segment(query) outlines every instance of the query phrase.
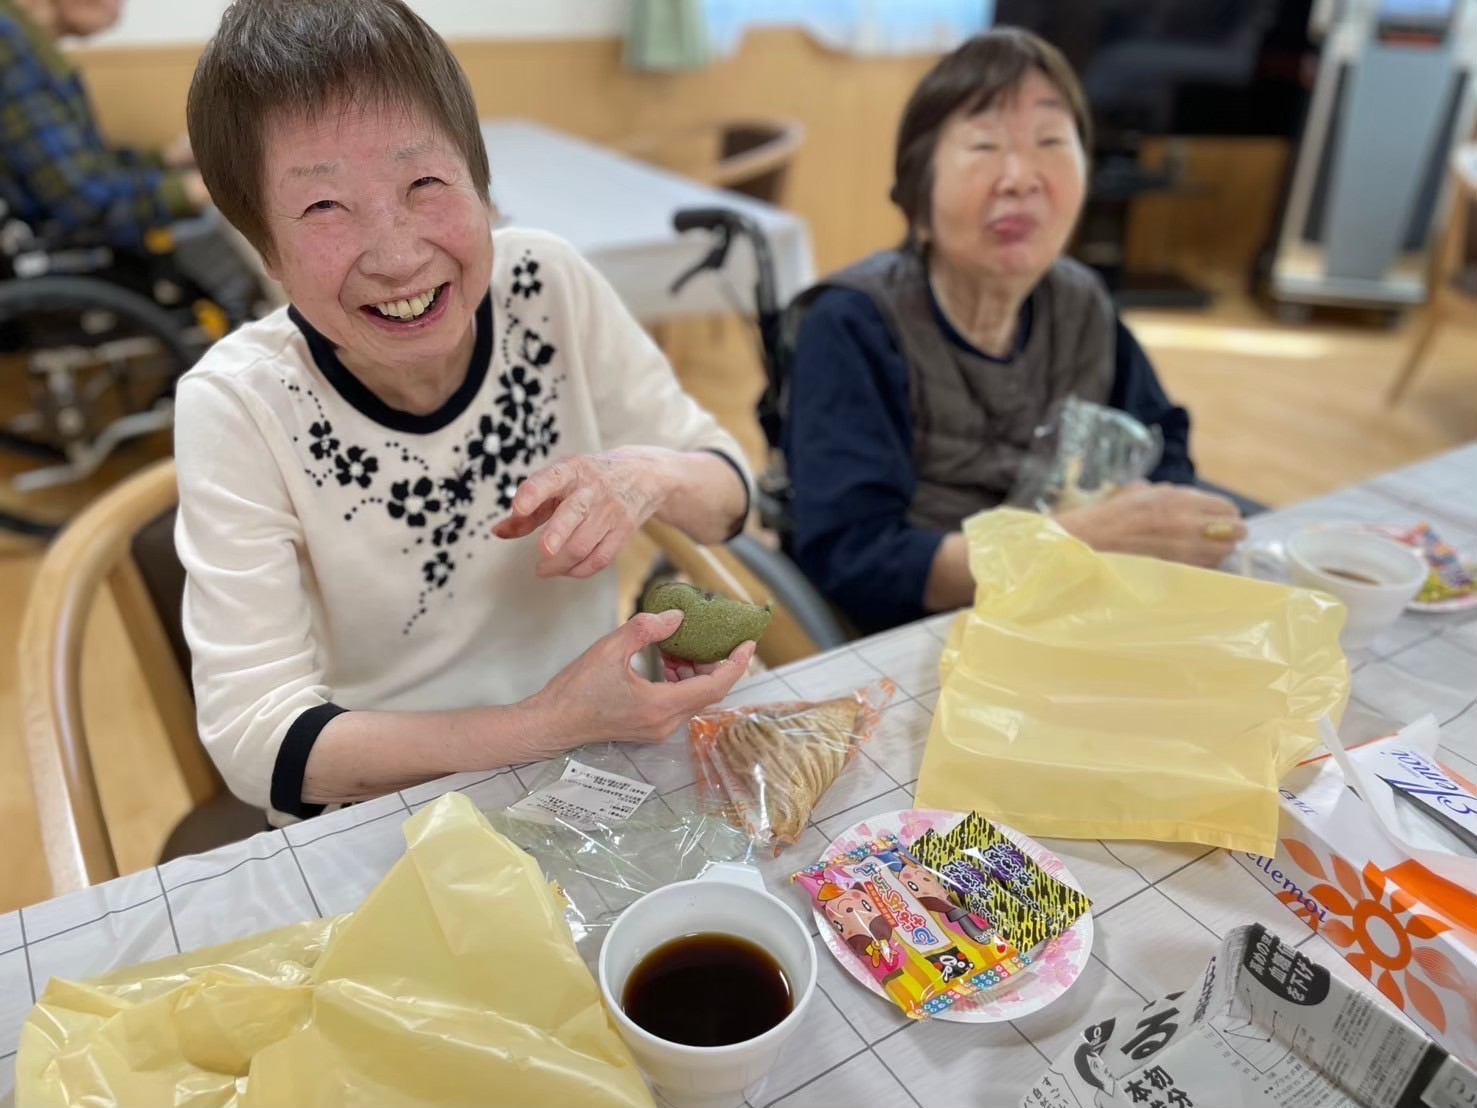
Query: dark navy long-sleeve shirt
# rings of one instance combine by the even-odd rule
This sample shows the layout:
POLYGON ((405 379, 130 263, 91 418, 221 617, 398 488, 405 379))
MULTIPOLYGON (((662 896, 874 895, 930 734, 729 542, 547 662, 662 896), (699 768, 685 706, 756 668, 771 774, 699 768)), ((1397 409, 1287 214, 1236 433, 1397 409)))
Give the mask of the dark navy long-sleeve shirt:
MULTIPOLYGON (((908 366, 879 310, 864 292, 835 287, 817 298, 801 326, 792 365, 783 448, 794 493, 792 554, 803 571, 861 630, 871 632, 922 617, 925 584, 944 532, 910 525, 906 517, 916 492, 908 366)), ((1151 480, 1189 484, 1195 473, 1188 451, 1189 416, 1167 397, 1144 350, 1119 320, 1110 404, 1161 430, 1165 450, 1151 480)), ((935 302, 934 317, 949 340, 965 350, 987 358, 952 327, 935 302)), ((1030 300, 1023 307, 1016 348, 1023 348, 1031 326, 1030 300)))

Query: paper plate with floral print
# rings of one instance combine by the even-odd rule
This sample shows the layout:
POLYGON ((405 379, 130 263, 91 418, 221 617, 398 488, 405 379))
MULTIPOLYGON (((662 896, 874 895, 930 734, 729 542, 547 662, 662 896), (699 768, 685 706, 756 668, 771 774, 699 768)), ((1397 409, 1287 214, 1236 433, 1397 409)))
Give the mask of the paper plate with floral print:
MULTIPOLYGON (((1029 969, 996 988, 967 997, 930 1018, 958 1022, 985 1023, 1009 1021, 1039 1011, 1063 995, 1082 973, 1090 956, 1094 933, 1091 910, 1083 915, 1069 930, 1037 949, 1029 969)), ((822 857, 845 853, 881 835, 894 835, 906 846, 929 830, 947 834, 963 817, 963 813, 939 810, 911 809, 881 814, 855 824, 833 840, 822 857)), ((818 910, 812 910, 822 938, 832 953, 853 978, 881 998, 887 999, 881 986, 850 951, 818 910)), ((1082 886, 1055 855, 1030 838, 1010 828, 997 824, 1018 848, 1054 877, 1082 891, 1082 886)))

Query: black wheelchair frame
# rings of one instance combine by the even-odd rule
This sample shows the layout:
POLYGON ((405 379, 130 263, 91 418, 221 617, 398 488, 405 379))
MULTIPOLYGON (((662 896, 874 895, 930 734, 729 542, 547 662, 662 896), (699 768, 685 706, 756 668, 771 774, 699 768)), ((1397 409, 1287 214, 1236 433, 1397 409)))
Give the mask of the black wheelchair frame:
POLYGON ((781 453, 784 395, 788 374, 789 343, 784 333, 784 314, 777 295, 772 251, 764 231, 753 219, 732 209, 718 208, 680 209, 672 219, 678 233, 702 230, 714 236, 709 252, 672 282, 673 296, 700 273, 721 270, 736 239, 747 239, 755 255, 756 281, 753 298, 758 336, 758 354, 764 369, 765 383, 755 410, 767 444, 768 464, 758 477, 756 506, 762 526, 777 537, 779 551, 745 533, 727 543, 731 553, 761 582, 823 651, 841 645, 857 636, 789 557, 791 491, 781 453))
MULTIPOLYGON (((141 250, 121 250, 99 241, 46 234, 10 216, 0 200, 0 357, 24 365, 32 409, 0 422, 0 448, 39 459, 44 465, 21 472, 10 484, 20 495, 86 478, 123 443, 171 426, 174 383, 217 338, 267 307, 259 281, 220 232, 198 228, 186 234, 163 228, 149 232, 141 250)), ((0 529, 45 539, 56 531, 55 523, 0 511, 0 529)))

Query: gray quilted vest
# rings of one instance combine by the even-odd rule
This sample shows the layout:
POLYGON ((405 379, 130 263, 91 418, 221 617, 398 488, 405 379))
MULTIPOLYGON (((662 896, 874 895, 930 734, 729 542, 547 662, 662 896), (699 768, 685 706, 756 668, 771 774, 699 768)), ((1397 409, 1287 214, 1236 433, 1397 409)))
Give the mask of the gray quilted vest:
POLYGON ((823 280, 796 300, 785 323, 788 333, 796 334, 807 307, 828 287, 845 287, 865 293, 878 308, 908 366, 914 461, 919 485, 907 518, 913 526, 953 531, 970 515, 999 505, 1006 498, 1036 430, 1069 395, 1105 405, 1110 395, 1115 371, 1116 315, 1110 297, 1096 274, 1073 259, 1058 258, 1031 293, 1031 328, 1024 349, 1005 364, 960 348, 945 335, 935 316, 923 258, 914 250, 880 252, 823 280))

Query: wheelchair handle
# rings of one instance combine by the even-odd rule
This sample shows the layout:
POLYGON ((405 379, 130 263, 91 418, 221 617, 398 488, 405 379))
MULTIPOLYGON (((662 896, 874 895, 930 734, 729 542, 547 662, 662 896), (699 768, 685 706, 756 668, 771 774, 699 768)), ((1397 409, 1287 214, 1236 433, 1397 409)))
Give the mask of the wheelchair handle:
POLYGON ((719 208, 689 208, 676 211, 673 217, 673 227, 679 233, 685 233, 692 230, 715 230, 725 226, 731 226, 736 218, 743 218, 729 209, 719 208))
POLYGON ((748 237, 754 252, 757 277, 755 296, 756 315, 762 327, 779 315, 772 253, 767 235, 753 218, 734 209, 722 208, 691 208, 677 210, 673 216, 673 227, 680 233, 696 230, 706 230, 715 234, 717 241, 709 253, 674 282, 674 293, 704 269, 720 269, 726 260, 727 253, 734 236, 748 237))

